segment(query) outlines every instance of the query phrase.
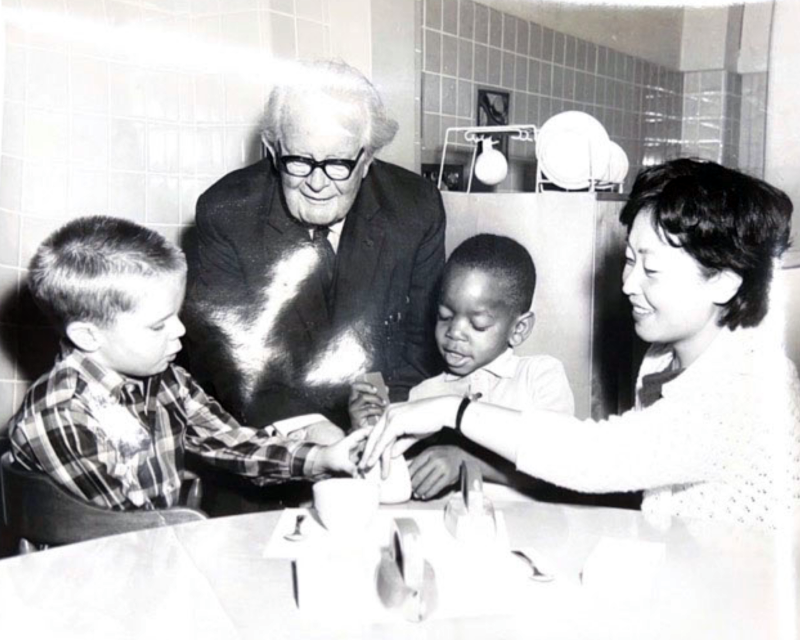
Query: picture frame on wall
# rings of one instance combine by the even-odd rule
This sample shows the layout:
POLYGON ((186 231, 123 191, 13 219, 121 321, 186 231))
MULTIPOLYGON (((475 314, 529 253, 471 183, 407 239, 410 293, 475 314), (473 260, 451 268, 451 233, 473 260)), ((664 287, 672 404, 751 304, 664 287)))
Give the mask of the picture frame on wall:
MULTIPOLYGON (((444 166, 441 191, 464 191, 464 166, 461 164, 445 164, 444 166)), ((435 185, 438 185, 440 168, 440 164, 436 163, 422 164, 421 175, 435 185)))
MULTIPOLYGON (((509 92, 490 88, 477 88, 476 126, 506 126, 510 124, 510 103, 511 97, 509 92)), ((508 135, 498 134, 491 137, 499 143, 494 147, 508 158, 508 135)))

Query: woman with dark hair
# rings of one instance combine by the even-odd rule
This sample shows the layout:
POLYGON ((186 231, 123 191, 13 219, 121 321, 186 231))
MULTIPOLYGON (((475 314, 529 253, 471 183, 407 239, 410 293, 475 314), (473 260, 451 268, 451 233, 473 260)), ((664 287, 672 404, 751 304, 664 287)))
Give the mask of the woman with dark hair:
POLYGON ((416 440, 448 425, 515 463, 519 470, 570 489, 594 493, 645 490, 642 509, 652 522, 663 525, 673 516, 777 527, 800 508, 800 384, 795 368, 783 353, 782 336, 765 321, 774 266, 789 244, 792 204, 785 194, 764 182, 710 162, 682 159, 646 169, 639 175, 620 217, 628 232, 622 290, 631 302, 636 333, 651 344, 638 375, 636 409, 600 423, 542 411, 517 412, 455 396, 391 406, 370 437, 361 465, 373 466, 381 454, 396 455, 416 440))

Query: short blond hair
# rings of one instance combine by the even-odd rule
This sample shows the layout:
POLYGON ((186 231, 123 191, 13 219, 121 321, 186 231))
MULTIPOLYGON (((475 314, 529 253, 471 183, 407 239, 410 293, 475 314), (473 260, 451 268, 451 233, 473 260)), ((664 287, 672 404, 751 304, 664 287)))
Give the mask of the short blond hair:
POLYGON ((35 301, 61 331, 73 321, 88 321, 107 327, 119 313, 134 309, 135 300, 131 292, 125 290, 123 277, 132 275, 148 277, 160 275, 186 273, 186 261, 182 250, 158 233, 125 219, 102 216, 89 216, 72 220, 53 233, 40 245, 29 266, 28 285, 35 301))

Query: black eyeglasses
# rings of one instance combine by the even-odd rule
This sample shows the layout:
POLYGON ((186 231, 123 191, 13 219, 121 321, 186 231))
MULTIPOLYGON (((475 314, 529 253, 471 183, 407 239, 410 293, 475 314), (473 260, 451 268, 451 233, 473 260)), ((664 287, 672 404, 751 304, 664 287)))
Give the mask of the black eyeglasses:
POLYGON ((296 177, 307 177, 312 174, 315 169, 319 167, 330 180, 341 181, 349 179, 364 152, 363 146, 355 159, 341 159, 337 158, 318 161, 308 157, 291 155, 282 155, 279 148, 278 164, 281 170, 289 175, 296 177))

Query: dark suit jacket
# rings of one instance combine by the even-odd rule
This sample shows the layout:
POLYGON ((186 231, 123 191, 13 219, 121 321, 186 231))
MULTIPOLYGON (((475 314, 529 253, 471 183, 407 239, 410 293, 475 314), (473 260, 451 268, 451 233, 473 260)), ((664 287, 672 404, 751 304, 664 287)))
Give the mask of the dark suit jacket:
POLYGON ((375 160, 346 219, 338 246, 330 312, 317 273, 303 277, 307 263, 301 258, 311 247, 309 233, 290 216, 285 204, 279 177, 268 159, 224 176, 198 199, 196 220, 197 246, 189 249, 189 285, 184 315, 190 364, 193 374, 224 406, 245 423, 257 426, 307 412, 321 412, 342 426, 347 426, 348 377, 354 369, 382 371, 394 400, 405 399, 410 387, 442 369, 433 338, 436 290, 444 262, 445 215, 438 190, 417 175, 387 163, 375 160))

